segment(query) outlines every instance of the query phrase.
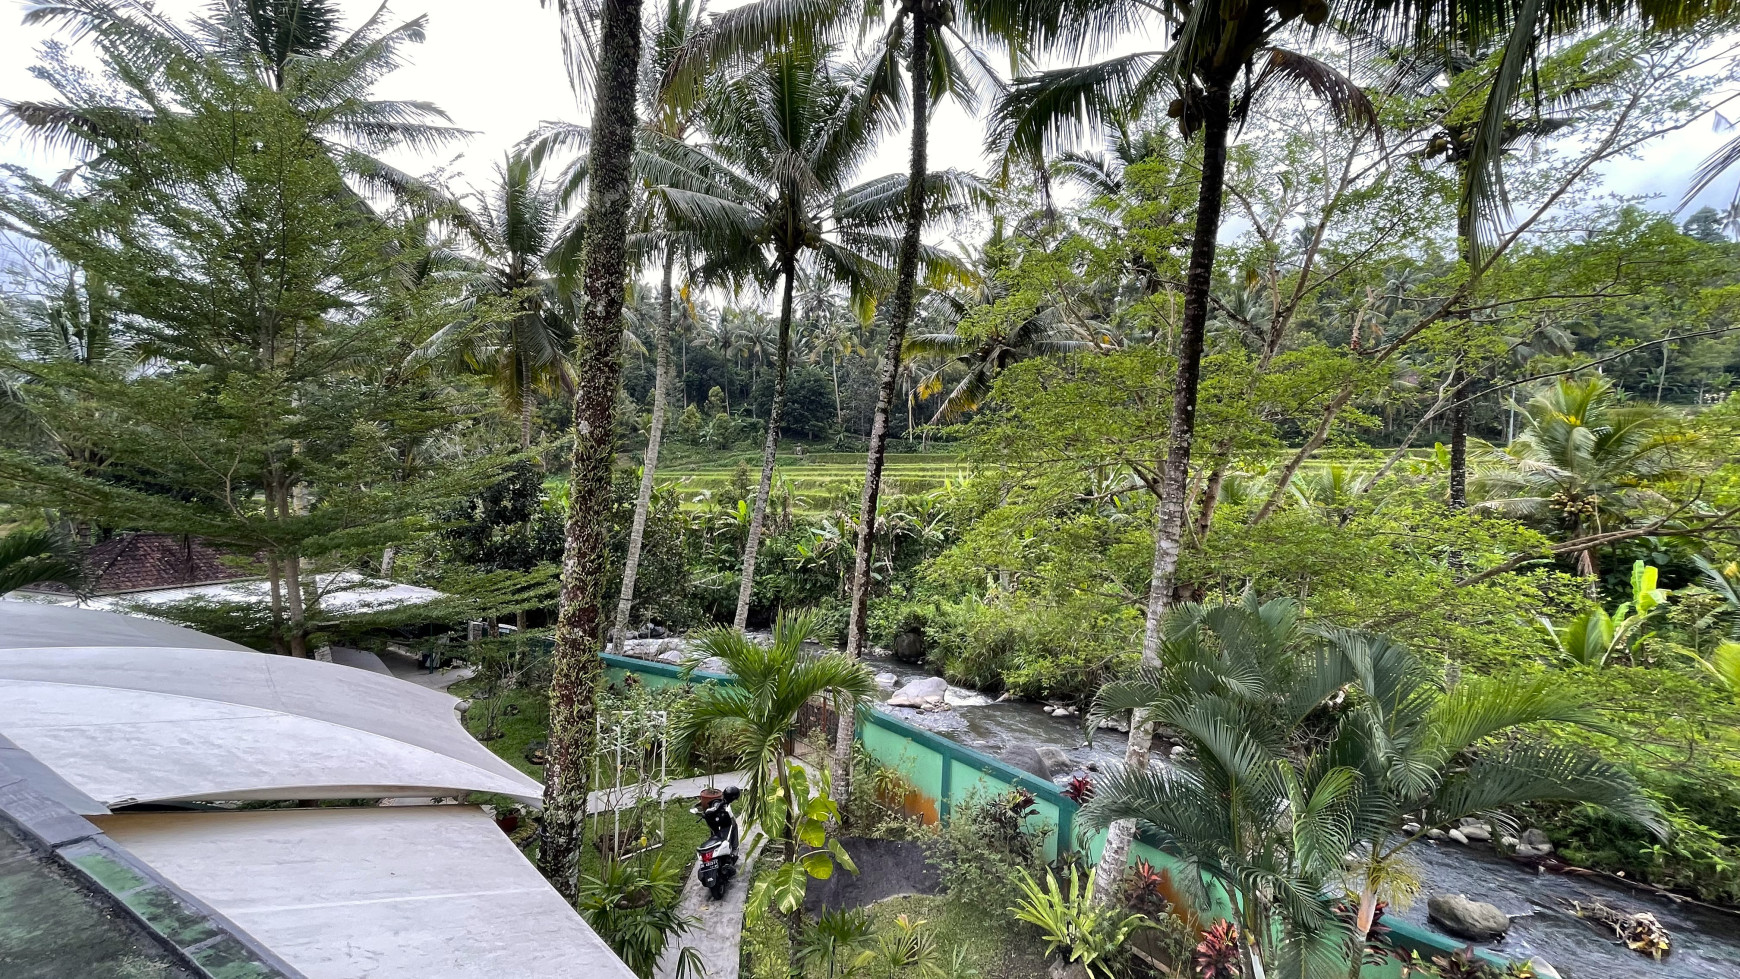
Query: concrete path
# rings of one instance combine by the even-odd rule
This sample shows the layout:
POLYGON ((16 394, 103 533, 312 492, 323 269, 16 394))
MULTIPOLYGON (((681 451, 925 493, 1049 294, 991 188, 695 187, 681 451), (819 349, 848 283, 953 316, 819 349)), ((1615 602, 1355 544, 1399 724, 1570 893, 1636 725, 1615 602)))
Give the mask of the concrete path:
POLYGON ((678 961, 683 947, 694 947, 698 951, 706 972, 706 979, 738 979, 741 954, 740 948, 745 906, 753 864, 765 839, 758 828, 752 828, 743 840, 744 856, 740 863, 738 876, 730 884, 723 899, 715 902, 691 872, 686 879, 678 910, 683 917, 693 922, 688 931, 674 938, 655 968, 654 979, 676 979, 678 961))
MULTIPOLYGON (((712 786, 723 787, 735 785, 740 787, 746 785, 747 773, 739 771, 673 780, 659 791, 658 796, 661 801, 691 799, 697 798, 702 789, 712 786)), ((638 786, 625 786, 622 790, 601 789, 588 793, 587 812, 601 812, 629 807, 639 801, 638 786)))

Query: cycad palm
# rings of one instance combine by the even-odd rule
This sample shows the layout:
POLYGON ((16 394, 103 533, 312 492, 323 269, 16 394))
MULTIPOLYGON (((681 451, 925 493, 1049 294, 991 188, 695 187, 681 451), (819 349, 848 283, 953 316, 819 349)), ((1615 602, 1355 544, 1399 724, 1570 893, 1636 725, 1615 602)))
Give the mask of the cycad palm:
POLYGON ((1418 836, 1399 835, 1410 818, 1427 830, 1472 814, 1510 824, 1506 810, 1527 803, 1557 799, 1598 805, 1660 831, 1659 814, 1626 772, 1601 760, 1519 739, 1520 728, 1540 722, 1591 724, 1595 714, 1572 692, 1554 681, 1466 680, 1450 691, 1410 653, 1384 636, 1336 631, 1313 634, 1301 627, 1297 605, 1283 598, 1260 604, 1248 595, 1241 604, 1215 607, 1180 606, 1166 618, 1161 666, 1103 689, 1093 710, 1098 717, 1133 709, 1140 719, 1167 725, 1191 748, 1188 757, 1159 771, 1119 770, 1101 784, 1083 816, 1093 826, 1134 819, 1231 899, 1245 934, 1254 938, 1246 954, 1302 973, 1312 957, 1322 958, 1346 932, 1330 914, 1325 886, 1342 875, 1344 854, 1361 854, 1350 889, 1361 901, 1355 934, 1362 941, 1382 886, 1396 879, 1402 851, 1418 836))
POLYGON ((0 596, 18 589, 45 584, 58 584, 75 591, 85 587, 87 580, 80 557, 64 538, 50 531, 38 530, 17 530, 0 537, 0 596))
MULTIPOLYGON (((814 613, 782 613, 776 621, 771 644, 760 646, 736 629, 714 629, 702 635, 697 642, 700 654, 721 659, 735 680, 732 684, 702 686, 676 732, 678 744, 689 745, 704 737, 716 739, 746 760, 746 818, 752 823, 760 818, 772 784, 777 784, 790 812, 802 800, 794 800, 787 778, 789 755, 787 748, 803 707, 815 698, 826 699, 831 709, 852 717, 876 689, 869 669, 837 653, 809 654, 802 648, 818 621, 814 613)), ((788 860, 795 855, 796 840, 784 839, 788 860)), ((796 826, 796 820, 785 820, 783 825, 796 826)))
MULTIPOLYGON (((1658 498, 1644 483, 1670 476, 1680 468, 1668 414, 1653 405, 1624 405, 1608 379, 1593 377, 1584 380, 1562 379, 1541 390, 1525 405, 1525 431, 1502 453, 1492 453, 1476 471, 1471 485, 1479 506, 1535 522, 1554 534, 1572 539, 1623 528, 1638 510, 1658 498)), ((1582 552, 1580 572, 1593 577, 1598 572, 1594 548, 1582 552)))

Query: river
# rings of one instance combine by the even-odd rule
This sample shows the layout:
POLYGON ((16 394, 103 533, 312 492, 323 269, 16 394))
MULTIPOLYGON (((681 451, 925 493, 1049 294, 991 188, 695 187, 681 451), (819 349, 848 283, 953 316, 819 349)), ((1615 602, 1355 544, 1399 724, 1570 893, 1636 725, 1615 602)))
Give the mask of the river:
MULTIPOLYGON (((1679 903, 1599 877, 1541 873, 1496 854, 1487 847, 1423 841, 1408 851, 1425 885, 1420 899, 1409 909, 1391 912, 1400 918, 1426 926, 1426 896, 1454 892, 1495 905, 1513 917, 1510 932, 1503 940, 1482 945, 1513 959, 1536 957, 1549 963, 1566 979, 1631 979, 1644 976, 1678 979, 1740 979, 1740 915, 1708 910, 1691 903, 1679 903), (1669 930, 1673 951, 1659 963, 1616 942, 1612 937, 1571 913, 1570 901, 1599 901, 1627 911, 1650 911, 1669 930)), ((950 710, 934 712, 884 706, 880 708, 909 722, 994 757, 1021 746, 1062 748, 1079 768, 1119 763, 1127 740, 1120 732, 1100 731, 1086 744, 1079 717, 1050 717, 1039 704, 1015 701, 996 702, 977 692, 950 686, 950 710)), ((882 700, 909 680, 931 675, 916 667, 879 656, 865 660, 877 673, 896 675, 896 684, 882 687, 882 700)))

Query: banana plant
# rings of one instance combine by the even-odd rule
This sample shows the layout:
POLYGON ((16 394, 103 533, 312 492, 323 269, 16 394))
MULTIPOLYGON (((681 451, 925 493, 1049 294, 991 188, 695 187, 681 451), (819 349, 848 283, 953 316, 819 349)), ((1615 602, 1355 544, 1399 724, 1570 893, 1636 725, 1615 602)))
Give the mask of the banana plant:
POLYGON ((1646 630, 1659 609, 1670 597, 1669 591, 1657 586, 1659 569, 1640 560, 1634 563, 1631 575, 1631 600, 1620 604, 1611 614, 1600 608, 1591 609, 1562 623, 1554 623, 1545 617, 1540 618, 1540 626, 1562 662, 1574 665, 1601 667, 1619 656, 1628 656, 1642 641, 1655 633, 1646 630))
POLYGON ((790 916, 802 908, 809 879, 829 880, 838 866, 856 875, 857 868, 838 839, 828 835, 829 826, 839 821, 839 807, 830 796, 831 782, 826 772, 822 772, 813 786, 802 764, 789 760, 783 787, 778 781, 770 781, 765 788, 766 797, 760 808, 760 826, 769 837, 809 848, 771 873, 761 876, 752 887, 745 906, 752 925, 769 909, 790 916))

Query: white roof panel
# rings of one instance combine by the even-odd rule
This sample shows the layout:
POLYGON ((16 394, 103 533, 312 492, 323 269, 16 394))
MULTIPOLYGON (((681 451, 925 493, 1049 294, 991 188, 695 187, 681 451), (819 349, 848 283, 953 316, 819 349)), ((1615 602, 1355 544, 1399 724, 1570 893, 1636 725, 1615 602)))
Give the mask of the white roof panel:
POLYGON ((481 810, 467 806, 412 806, 235 812, 120 814, 95 819, 107 835, 247 931, 311 979, 576 979, 630 979, 631 974, 481 810))
POLYGON ((531 803, 540 800, 542 787, 476 742, 457 720, 454 697, 388 676, 329 663, 237 650, 172 647, 60 646, 0 649, 0 731, 84 793, 110 806, 134 801, 337 798, 455 795, 470 791, 502 793, 531 803))

